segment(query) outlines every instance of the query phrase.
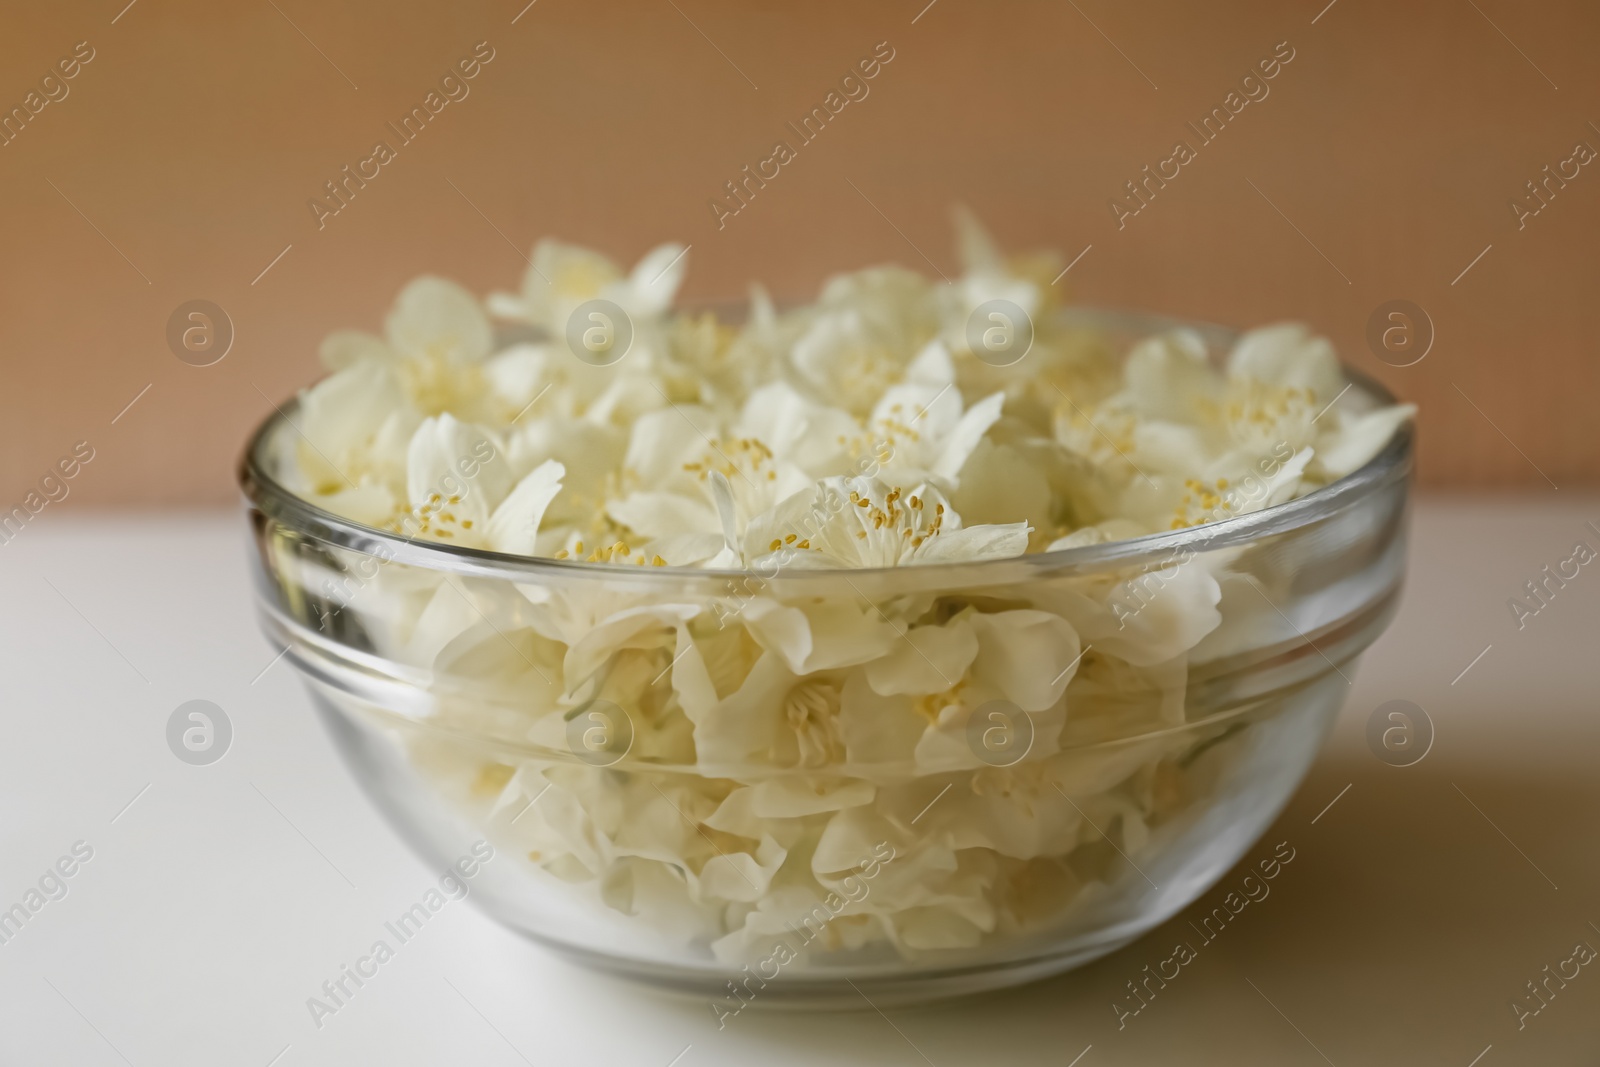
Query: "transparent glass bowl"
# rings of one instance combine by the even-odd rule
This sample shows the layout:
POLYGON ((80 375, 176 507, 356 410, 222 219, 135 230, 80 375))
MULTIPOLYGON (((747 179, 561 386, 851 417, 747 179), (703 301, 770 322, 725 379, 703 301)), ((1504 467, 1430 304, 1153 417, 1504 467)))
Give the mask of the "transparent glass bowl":
MULTIPOLYGON (((470 876, 471 895, 502 923, 586 965, 705 998, 723 1025, 745 1007, 909 1002, 1001 987, 1065 970, 1117 949, 1181 910, 1220 878, 1265 831, 1301 780, 1347 694, 1356 659, 1392 617, 1401 583, 1412 434, 1407 426, 1362 470, 1294 502, 1202 526, 1126 541, 997 561, 852 571, 714 572, 528 559, 411 540, 337 518, 283 489, 276 466, 295 433, 291 404, 259 430, 242 463, 262 624, 304 677, 321 716, 366 791, 429 864, 451 866, 481 839, 495 852, 470 876), (901 656, 900 675, 917 675, 939 637, 976 648, 964 675, 886 698, 874 690, 872 657, 901 656), (1155 658, 1207 579, 1218 582, 1221 624, 1180 655, 1155 658), (813 642, 795 663, 793 630, 809 625, 813 642)), ((1094 328, 1131 339, 1180 324, 1156 317, 1098 314, 1094 328)), ((1219 351, 1232 341, 1226 330, 1199 327, 1219 351)), ((1351 373, 1358 388, 1391 403, 1381 386, 1351 373)))

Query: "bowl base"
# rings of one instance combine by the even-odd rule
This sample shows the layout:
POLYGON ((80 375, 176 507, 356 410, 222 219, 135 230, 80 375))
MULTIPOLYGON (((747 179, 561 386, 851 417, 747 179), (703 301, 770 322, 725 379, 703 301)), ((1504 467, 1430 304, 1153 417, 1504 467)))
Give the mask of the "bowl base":
POLYGON ((863 1011, 922 1004, 990 992, 1042 980, 1074 969, 1120 949, 1137 938, 1137 934, 1056 950, 1047 955, 935 970, 788 977, 781 972, 766 983, 754 978, 751 990, 741 986, 737 996, 727 976, 702 976, 690 971, 597 953, 520 931, 540 945, 573 964, 686 1001, 704 1002, 723 1023, 746 1009, 768 1012, 863 1011))

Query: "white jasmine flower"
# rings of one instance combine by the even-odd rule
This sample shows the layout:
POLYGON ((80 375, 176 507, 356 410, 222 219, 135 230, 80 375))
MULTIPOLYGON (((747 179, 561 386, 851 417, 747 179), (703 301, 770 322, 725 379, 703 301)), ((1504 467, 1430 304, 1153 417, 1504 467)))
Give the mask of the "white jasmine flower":
POLYGON ((751 393, 734 424, 734 432, 739 438, 761 441, 775 461, 791 465, 812 479, 853 473, 862 457, 871 453, 871 442, 865 439, 858 421, 846 411, 808 398, 782 380, 761 386, 751 393))
POLYGON ((664 244, 647 253, 627 276, 612 261, 596 252, 548 239, 536 244, 520 295, 497 293, 489 297, 488 306, 496 315, 529 323, 558 338, 563 337, 571 314, 582 304, 595 299, 608 299, 641 322, 660 315, 669 307, 687 269, 686 249, 675 244, 664 244))
POLYGON ((412 428, 419 420, 408 411, 403 391, 392 369, 379 361, 370 360, 349 364, 302 394, 297 420, 296 471, 306 491, 323 495, 375 484, 396 490, 403 479, 404 463, 395 457, 395 436, 403 433, 408 440, 412 428))
POLYGON ((844 404, 852 413, 866 414, 886 388, 905 378, 916 356, 938 331, 938 311, 932 288, 921 276, 897 267, 883 267, 830 279, 804 333, 792 343, 791 362, 798 379, 818 398, 844 404))
POLYGON ((1021 309, 1031 319, 1036 319, 1044 308, 1041 287, 1037 282, 1016 272, 1001 251, 998 245, 969 209, 959 208, 954 212, 958 252, 965 272, 956 286, 956 299, 951 305, 946 336, 953 336, 953 348, 965 348, 966 324, 969 316, 983 304, 993 300, 1006 300, 1021 309))
POLYGON ((482 537, 491 512, 511 486, 511 473, 498 437, 485 428, 461 422, 449 413, 424 420, 412 436, 407 452, 407 499, 425 534, 441 539, 461 538, 476 541, 482 537))
POLYGON ((1375 409, 1355 416, 1339 416, 1316 458, 1315 471, 1323 481, 1330 482, 1351 473, 1371 460, 1385 447, 1402 425, 1415 416, 1415 405, 1405 404, 1375 409))
POLYGON ((904 480, 931 478, 952 487, 958 484, 962 468, 1001 414, 1005 395, 994 392, 963 412, 962 396, 948 384, 936 389, 928 385, 904 384, 889 388, 874 409, 868 428, 875 446, 888 454, 882 469, 904 480))
POLYGON ((906 489, 866 477, 824 479, 813 492, 791 496, 760 522, 752 522, 744 540, 744 554, 757 565, 776 556, 783 564, 804 567, 890 567, 922 563, 1007 558, 1027 551, 1028 529, 1026 522, 965 528, 938 488, 925 483, 906 489))
POLYGON ((386 339, 395 353, 405 359, 455 365, 478 363, 490 352, 493 342, 492 329, 478 301, 462 287, 445 279, 424 276, 415 280, 402 291, 386 321, 386 339))
POLYGON ((1249 378, 1268 385, 1308 390, 1324 403, 1331 401, 1343 388, 1344 377, 1331 344, 1326 338, 1313 336, 1304 325, 1292 323, 1253 330, 1243 335, 1235 345, 1228 359, 1228 375, 1233 378, 1249 378))

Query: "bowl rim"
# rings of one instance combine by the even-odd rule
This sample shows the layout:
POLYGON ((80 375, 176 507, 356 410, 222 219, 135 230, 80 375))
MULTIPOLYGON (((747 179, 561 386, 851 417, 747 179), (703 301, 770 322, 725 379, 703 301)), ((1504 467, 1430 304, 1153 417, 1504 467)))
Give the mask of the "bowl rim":
MULTIPOLYGON (((270 473, 263 458, 268 443, 284 424, 299 433, 290 415, 298 409, 303 391, 275 408, 250 435, 237 465, 237 476, 245 503, 283 525, 340 548, 430 570, 513 581, 599 579, 672 584, 700 580, 725 581, 758 576, 765 585, 791 586, 856 579, 880 581, 891 574, 898 583, 998 581, 1010 570, 1012 580, 1025 579, 1037 570, 1088 572, 1161 560, 1169 563, 1172 556, 1228 547, 1308 526, 1362 502, 1410 473, 1414 457, 1415 419, 1407 419, 1374 457, 1352 473, 1292 501, 1209 523, 1132 538, 999 559, 877 568, 781 568, 771 576, 749 568, 714 569, 689 566, 627 567, 611 563, 516 555, 407 537, 342 517, 293 492, 270 473)), ((1226 350, 1244 333, 1233 327, 1140 310, 1069 307, 1060 313, 1066 323, 1152 335, 1178 329, 1198 331, 1211 351, 1226 350)), ((1342 361, 1340 367, 1346 381, 1385 406, 1401 403, 1380 381, 1342 361)))

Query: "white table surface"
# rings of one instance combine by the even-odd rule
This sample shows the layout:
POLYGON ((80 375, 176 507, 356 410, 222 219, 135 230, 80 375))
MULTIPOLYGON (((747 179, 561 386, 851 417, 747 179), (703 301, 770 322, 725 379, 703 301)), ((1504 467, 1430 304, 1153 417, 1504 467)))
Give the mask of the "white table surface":
MULTIPOLYGON (((1599 547, 1600 499, 1565 491, 1523 497, 1426 500, 1415 515, 1410 583, 1397 620, 1366 658, 1334 736, 1257 856, 1284 839, 1298 851, 1265 900, 1251 906, 1122 1031, 1110 1006, 1144 965, 1164 957, 1188 917, 1081 971, 1017 990, 929 1008, 820 1015, 742 1014, 719 1033, 706 1006, 639 990, 561 963, 464 904, 452 904, 318 1030, 305 1001, 433 882, 346 775, 292 673, 256 630, 246 577, 243 523, 236 514, 102 515, 51 508, 0 551, 0 910, 14 904, 75 841, 87 841, 94 855, 0 952, 0 1064, 144 1065, 561 1064, 706 1065, 873 1064, 1338 1064, 1600 1064, 1600 964, 1586 967, 1519 1031, 1510 1000, 1582 940, 1600 949, 1600 792, 1600 565, 1590 565, 1520 632, 1505 602, 1581 537, 1599 547), (1395 697, 1426 708, 1438 733, 1426 760, 1402 770, 1378 761, 1363 741, 1367 715, 1395 697), (200 697, 223 706, 236 730, 228 755, 209 767, 181 764, 165 746, 164 726, 176 705, 200 697)), ((1232 874, 1190 913, 1218 904, 1232 874)))

